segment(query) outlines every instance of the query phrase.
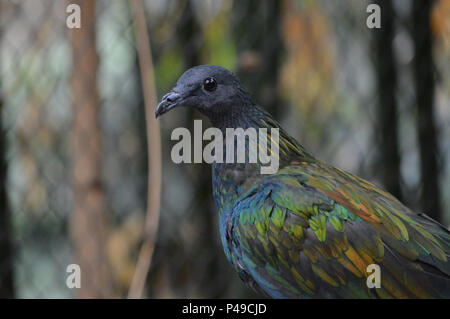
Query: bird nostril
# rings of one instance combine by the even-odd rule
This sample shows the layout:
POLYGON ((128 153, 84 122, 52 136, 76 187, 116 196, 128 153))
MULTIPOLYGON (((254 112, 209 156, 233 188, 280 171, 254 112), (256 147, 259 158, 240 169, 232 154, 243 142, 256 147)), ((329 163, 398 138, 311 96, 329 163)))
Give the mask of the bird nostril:
POLYGON ((165 98, 167 102, 174 102, 180 98, 180 95, 176 93, 172 93, 168 94, 165 98))

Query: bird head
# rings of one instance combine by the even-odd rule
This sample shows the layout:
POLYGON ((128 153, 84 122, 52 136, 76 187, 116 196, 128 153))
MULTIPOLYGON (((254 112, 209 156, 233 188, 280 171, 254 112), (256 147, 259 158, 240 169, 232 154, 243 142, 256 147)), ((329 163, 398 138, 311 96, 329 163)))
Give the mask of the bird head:
POLYGON ((172 109, 180 106, 191 107, 196 109, 211 119, 216 117, 221 114, 228 113, 237 107, 242 107, 251 100, 250 96, 242 87, 236 76, 228 70, 222 67, 214 65, 200 65, 192 68, 188 70, 180 77, 172 91, 164 95, 155 112, 156 118, 172 109))
POLYGON ((224 132, 228 128, 257 128, 278 129, 279 133, 280 139, 286 142, 277 143, 283 154, 281 160, 288 163, 291 155, 300 156, 305 159, 312 159, 312 157, 291 137, 284 131, 276 120, 268 113, 256 105, 252 99, 250 94, 241 84, 237 77, 230 71, 222 67, 214 65, 200 65, 187 70, 179 79, 173 89, 163 97, 156 110, 155 116, 158 117, 174 108, 181 106, 194 108, 207 116, 212 123, 213 127, 219 128, 224 132))

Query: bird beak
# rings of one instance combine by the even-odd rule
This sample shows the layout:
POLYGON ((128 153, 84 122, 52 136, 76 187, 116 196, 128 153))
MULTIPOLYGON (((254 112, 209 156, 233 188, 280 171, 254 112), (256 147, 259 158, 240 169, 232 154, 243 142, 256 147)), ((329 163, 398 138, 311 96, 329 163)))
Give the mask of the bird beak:
POLYGON ((167 112, 178 105, 181 101, 183 97, 179 94, 173 91, 171 91, 163 97, 161 101, 158 105, 155 113, 155 117, 157 118, 161 115, 167 112))

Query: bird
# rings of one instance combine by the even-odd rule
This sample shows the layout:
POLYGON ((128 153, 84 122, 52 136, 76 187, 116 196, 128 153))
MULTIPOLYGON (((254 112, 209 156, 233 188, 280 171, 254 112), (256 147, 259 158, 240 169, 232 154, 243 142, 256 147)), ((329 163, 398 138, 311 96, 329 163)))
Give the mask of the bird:
POLYGON ((197 110, 210 120, 211 124, 225 134, 227 128, 279 129, 278 147, 279 165, 278 171, 272 174, 260 174, 261 162, 227 163, 212 162, 212 180, 213 198, 217 209, 221 242, 227 259, 247 286, 268 298, 383 298, 395 299, 418 298, 450 298, 450 233, 448 229, 423 213, 415 213, 386 191, 370 182, 345 171, 327 164, 309 153, 299 142, 289 135, 269 113, 255 103, 250 93, 243 86, 234 73, 218 65, 199 65, 185 71, 170 92, 163 96, 156 109, 156 117, 178 107, 189 107, 197 110), (378 270, 379 284, 374 283, 372 275, 378 270))

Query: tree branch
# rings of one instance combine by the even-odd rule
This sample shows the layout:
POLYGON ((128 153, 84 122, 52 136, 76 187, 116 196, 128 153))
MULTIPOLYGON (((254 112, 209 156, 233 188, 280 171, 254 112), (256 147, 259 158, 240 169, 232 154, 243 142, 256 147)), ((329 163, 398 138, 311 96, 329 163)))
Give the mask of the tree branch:
POLYGON ((141 0, 129 0, 130 5, 133 17, 133 25, 136 43, 144 96, 146 121, 147 127, 148 167, 149 172, 148 176, 147 211, 145 223, 145 237, 139 255, 135 272, 129 292, 128 298, 141 298, 148 272, 150 267, 158 229, 160 204, 161 186, 161 146, 159 124, 154 117, 157 101, 154 79, 153 65, 143 5, 141 0))

